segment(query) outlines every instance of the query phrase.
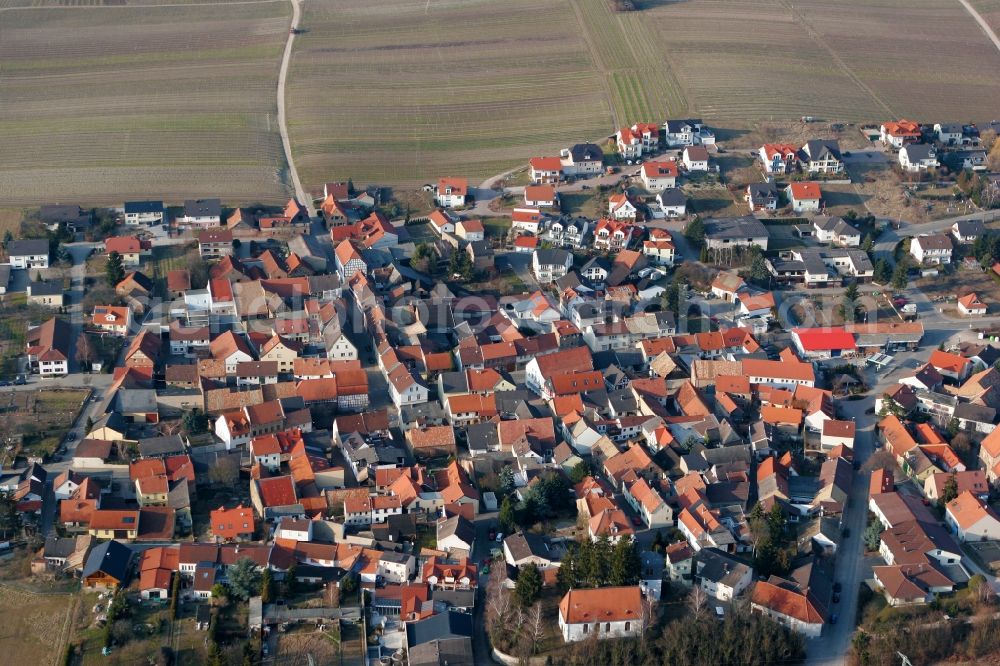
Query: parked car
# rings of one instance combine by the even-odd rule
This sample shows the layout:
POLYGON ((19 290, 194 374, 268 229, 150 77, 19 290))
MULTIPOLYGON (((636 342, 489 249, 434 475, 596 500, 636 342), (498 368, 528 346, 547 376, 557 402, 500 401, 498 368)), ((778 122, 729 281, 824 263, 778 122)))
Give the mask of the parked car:
POLYGON ((838 581, 833 584, 833 591, 834 593, 838 593, 842 591, 842 584, 838 581))

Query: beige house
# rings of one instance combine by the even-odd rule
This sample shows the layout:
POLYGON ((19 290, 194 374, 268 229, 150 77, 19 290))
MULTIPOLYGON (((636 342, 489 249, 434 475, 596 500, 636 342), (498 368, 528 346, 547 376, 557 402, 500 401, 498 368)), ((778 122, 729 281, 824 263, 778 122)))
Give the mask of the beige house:
POLYGON ((48 280, 42 281, 30 282, 27 287, 27 303, 56 308, 64 306, 64 292, 62 280, 48 280))
POLYGON ((281 338, 280 336, 274 335, 260 348, 260 360, 263 362, 276 362, 278 365, 278 373, 292 373, 295 360, 299 357, 298 346, 297 344, 281 338))

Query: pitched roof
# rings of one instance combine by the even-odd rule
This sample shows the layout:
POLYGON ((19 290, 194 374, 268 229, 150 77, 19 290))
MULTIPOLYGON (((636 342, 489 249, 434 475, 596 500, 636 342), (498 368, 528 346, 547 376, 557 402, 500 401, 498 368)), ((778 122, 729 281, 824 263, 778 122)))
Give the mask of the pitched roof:
POLYGON ((961 529, 968 529, 985 518, 990 518, 996 522, 1000 522, 1000 517, 987 505, 970 491, 966 490, 953 500, 947 504, 946 509, 961 529))
POLYGON ((772 575, 769 580, 757 582, 751 595, 751 602, 765 608, 807 624, 822 624, 824 620, 824 612, 809 592, 804 593, 795 584, 772 575))
POLYGON ((596 589, 572 589, 565 594, 559 605, 559 613, 565 623, 574 624, 602 622, 637 621, 642 617, 642 595, 639 586, 626 586, 624 587, 604 587, 596 589))

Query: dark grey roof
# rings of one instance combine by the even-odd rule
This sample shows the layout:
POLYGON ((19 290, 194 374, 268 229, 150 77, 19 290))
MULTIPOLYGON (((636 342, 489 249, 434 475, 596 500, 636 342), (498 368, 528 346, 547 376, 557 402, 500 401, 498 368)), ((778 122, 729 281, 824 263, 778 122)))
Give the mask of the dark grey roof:
POLYGON ((43 556, 47 558, 67 558, 75 552, 76 548, 76 539, 71 537, 63 538, 47 537, 44 546, 43 556))
POLYGON ((984 229, 984 225, 982 221, 977 219, 972 220, 961 220, 955 223, 959 234, 963 236, 983 234, 984 229))
POLYGON ((587 261, 580 270, 581 273, 585 273, 588 269, 597 268, 602 269, 606 272, 610 272, 611 268, 610 262, 603 257, 595 256, 587 261))
POLYGON ((776 197, 778 196, 778 190, 776 186, 773 182, 766 182, 762 183, 753 183, 748 186, 748 191, 752 198, 757 199, 757 198, 776 197))
POLYGON ((467 443, 471 451, 483 451, 494 450, 499 447, 499 439, 495 423, 485 422, 468 426, 466 434, 467 443))
POLYGON ((115 396, 115 401, 116 409, 124 414, 133 413, 153 413, 157 412, 157 398, 156 391, 152 389, 133 389, 123 388, 118 390, 115 396))
POLYGON ((62 280, 42 280, 44 281, 32 282, 29 284, 30 296, 49 296, 62 295, 64 291, 62 280))
POLYGON ((932 145, 920 143, 904 146, 902 149, 907 155, 910 162, 922 161, 936 158, 936 150, 932 145))
POLYGON ((686 204, 686 198, 682 191, 678 188, 668 188, 658 194, 658 199, 663 206, 678 206, 686 204))
POLYGON ((814 219, 814 224, 818 229, 826 231, 832 231, 839 234, 851 233, 856 235, 860 233, 857 229, 838 216, 818 217, 814 219))
POLYGON ((805 145, 805 151, 811 160, 816 160, 832 158, 841 161, 841 153, 838 141, 829 139, 814 139, 808 141, 805 145))
POLYGON ((474 658, 471 639, 467 637, 460 637, 428 641, 422 644, 414 646, 407 651, 407 661, 410 666, 470 666, 475 663, 474 658))
POLYGON ((446 372, 439 375, 440 386, 445 394, 464 393, 468 392, 467 374, 463 371, 461 372, 446 372))
POLYGON ((514 559, 519 560, 532 556, 551 561, 560 561, 565 554, 566 550, 564 543, 550 540, 546 535, 520 531, 505 538, 504 543, 514 559))
POLYGON ((141 457, 159 457, 177 454, 183 454, 185 451, 185 444, 179 435, 176 434, 172 435, 140 439, 138 445, 141 457))
POLYGON ((577 144, 570 148, 570 154, 573 162, 576 163, 586 161, 603 161, 603 150, 598 146, 591 143, 585 143, 583 144, 577 144))
POLYGON ((994 423, 996 419, 996 410, 990 407, 969 403, 960 403, 956 406, 954 416, 959 419, 972 421, 980 423, 994 423))
POLYGON ((138 201, 126 202, 124 205, 124 213, 129 214, 154 213, 163 213, 164 206, 162 201, 154 201, 138 201))
POLYGON ((186 200, 184 204, 184 210, 185 216, 194 217, 221 216, 221 199, 213 198, 211 199, 186 200))
POLYGON ((457 608, 461 609, 474 607, 475 603, 475 590, 450 590, 438 589, 433 591, 433 601, 443 603, 448 609, 457 608))
POLYGON ((441 521, 437 525, 437 539, 439 540, 453 536, 457 536, 462 541, 471 546, 475 540, 476 530, 472 522, 460 515, 456 515, 441 521))
POLYGON ((79 205, 46 204, 40 207, 40 217, 42 221, 48 224, 62 223, 63 222, 76 224, 83 222, 85 223, 90 221, 90 214, 82 211, 79 205))
POLYGON ((406 628, 407 647, 409 648, 436 640, 441 640, 457 638, 471 638, 473 631, 473 617, 469 614, 453 611, 434 615, 429 618, 416 622, 407 623, 406 628))
POLYGON ((945 133, 952 133, 963 134, 963 126, 961 123, 949 122, 940 123, 940 130, 945 133))
POLYGON ((676 133, 687 130, 695 130, 698 126, 702 125, 702 119, 678 119, 676 120, 667 120, 664 125, 667 132, 670 133, 676 133))
POLYGON ((710 218, 705 223, 705 237, 719 239, 751 238, 768 237, 768 232, 764 224, 751 215, 734 218, 710 218))
POLYGON ((560 265, 565 266, 571 257, 568 251, 560 249, 541 249, 534 251, 539 265, 560 265))
POLYGON ((133 552, 130 548, 115 540, 111 540, 100 544, 93 549, 88 557, 82 572, 84 578, 95 573, 104 573, 114 578, 120 582, 124 582, 128 576, 133 552))
POLYGON ((7 245, 7 250, 8 256, 49 255, 49 243, 47 239, 23 239, 21 240, 12 240, 7 245))
POLYGON ((696 563, 697 575, 702 578, 717 583, 723 583, 733 586, 752 569, 749 565, 715 548, 706 548, 699 551, 696 556, 696 563))

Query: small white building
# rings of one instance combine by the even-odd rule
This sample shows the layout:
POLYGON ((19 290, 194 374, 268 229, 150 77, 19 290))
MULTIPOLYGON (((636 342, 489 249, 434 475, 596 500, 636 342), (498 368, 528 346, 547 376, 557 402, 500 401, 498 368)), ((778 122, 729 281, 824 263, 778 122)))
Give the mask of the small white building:
POLYGON ((703 146, 689 146, 684 149, 682 160, 686 170, 690 172, 698 171, 707 172, 709 168, 709 157, 707 149, 703 146))
POLYGON ((907 172, 917 172, 926 171, 937 168, 940 164, 937 158, 937 151, 934 146, 927 144, 911 144, 902 147, 899 151, 898 157, 900 166, 907 172))
POLYGON ((640 173, 641 179, 646 190, 652 192, 658 192, 670 188, 675 188, 677 183, 678 173, 678 164, 674 161, 650 161, 643 164, 640 173))
POLYGON ((587 639, 594 636, 598 639, 638 636, 647 620, 640 586, 627 587, 607 587, 595 589, 572 589, 566 593, 559 605, 559 627, 564 641, 573 642, 587 639))
POLYGON ((909 252, 920 264, 935 265, 951 263, 951 258, 953 246, 948 236, 939 234, 917 236, 911 240, 909 252))
POLYGON ((1000 517, 987 505, 970 491, 966 490, 946 505, 945 521, 961 542, 972 541, 1000 540, 1000 517))
POLYGON ((468 181, 466 178, 447 177, 439 179, 435 199, 438 205, 447 208, 452 208, 464 206, 466 202, 466 198, 468 194, 468 181))

